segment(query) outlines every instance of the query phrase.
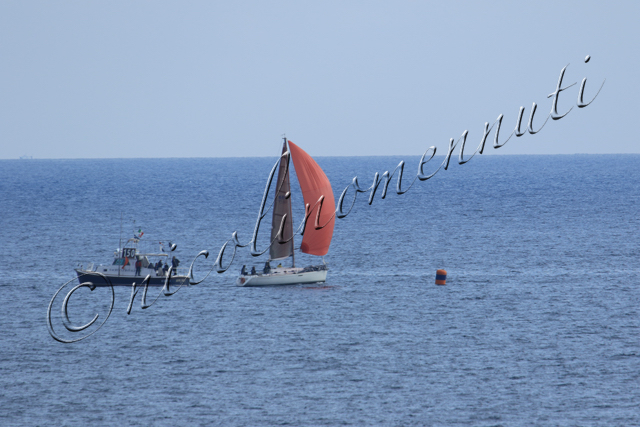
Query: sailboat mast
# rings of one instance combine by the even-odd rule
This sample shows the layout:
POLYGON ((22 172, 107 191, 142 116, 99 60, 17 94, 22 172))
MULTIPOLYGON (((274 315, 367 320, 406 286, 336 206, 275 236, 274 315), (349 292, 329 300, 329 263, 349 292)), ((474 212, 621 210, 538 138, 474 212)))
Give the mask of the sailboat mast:
MULTIPOLYGON (((295 245, 293 245, 292 252, 292 267, 295 268, 295 245)), ((287 141, 286 136, 283 136, 285 145, 286 146, 287 141)), ((291 159, 291 154, 289 149, 289 159, 291 159)), ((293 217, 290 218, 291 223, 293 223, 293 217)), ((289 162, 289 167, 291 166, 292 162, 289 162)))

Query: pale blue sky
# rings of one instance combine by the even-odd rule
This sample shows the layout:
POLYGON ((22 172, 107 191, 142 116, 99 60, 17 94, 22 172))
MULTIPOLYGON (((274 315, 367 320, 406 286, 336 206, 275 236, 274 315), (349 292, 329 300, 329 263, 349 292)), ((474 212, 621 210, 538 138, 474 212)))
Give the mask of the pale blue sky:
POLYGON ((630 129, 640 117, 639 98, 640 7, 637 2, 456 2, 380 1, 262 2, 2 1, 0 13, 0 158, 9 159, 23 155, 51 158, 278 156, 283 132, 312 155, 420 155, 433 144, 443 153, 450 138, 469 130, 469 148, 477 146, 485 123, 504 113, 503 132, 506 136, 514 127, 519 106, 526 107, 525 122, 533 102, 540 104, 534 124, 548 114, 551 105, 547 95, 554 91, 561 68, 569 63, 564 82, 578 84, 562 93, 558 109, 562 112, 575 104, 580 81, 587 76, 586 98, 591 98, 604 78, 608 79, 598 98, 588 108, 575 108, 563 120, 549 122, 539 134, 513 139, 500 150, 484 150, 491 154, 640 153, 640 142, 630 129))

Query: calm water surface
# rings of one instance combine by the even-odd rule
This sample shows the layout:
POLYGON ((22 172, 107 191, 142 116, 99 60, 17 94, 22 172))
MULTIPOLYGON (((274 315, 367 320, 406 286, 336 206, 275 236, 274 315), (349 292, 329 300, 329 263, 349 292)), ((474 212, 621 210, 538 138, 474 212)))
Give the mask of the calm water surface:
MULTIPOLYGON (((185 288, 142 311, 139 294, 128 316, 129 288, 116 288, 115 308, 104 327, 85 341, 65 345, 51 339, 46 326, 46 310, 53 293, 70 278, 77 263, 110 262, 118 241, 122 213, 126 237, 141 227, 148 245, 172 239, 185 266, 204 248, 213 254, 198 264, 197 274, 205 273, 224 242, 237 230, 241 241, 250 240, 268 173, 277 159, 23 160, 0 161, 1 250, 0 425, 319 425, 533 426, 640 426, 640 304, 639 241, 640 156, 484 156, 461 166, 455 164, 401 196, 392 193, 368 206, 366 194, 360 194, 350 215, 337 221, 331 250, 325 258, 330 267, 327 284, 261 288, 238 288, 233 285, 241 265, 264 262, 240 248, 228 273, 210 275, 201 285, 185 288), (447 287, 433 285, 437 268, 448 270, 447 287)), ((419 157, 317 158, 331 180, 337 198, 355 175, 368 188, 375 172, 393 169, 401 159, 407 162, 405 177, 413 178, 419 157)), ((70 303, 70 319, 76 324, 86 323, 97 312, 106 317, 110 290, 79 289, 70 303)), ((54 327, 62 336, 60 301, 53 308, 54 327)), ((293 191, 294 215, 300 221, 302 210, 300 195, 293 191)), ((259 246, 264 248, 268 233, 262 232, 259 246)), ((316 261, 299 256, 301 263, 316 261)))

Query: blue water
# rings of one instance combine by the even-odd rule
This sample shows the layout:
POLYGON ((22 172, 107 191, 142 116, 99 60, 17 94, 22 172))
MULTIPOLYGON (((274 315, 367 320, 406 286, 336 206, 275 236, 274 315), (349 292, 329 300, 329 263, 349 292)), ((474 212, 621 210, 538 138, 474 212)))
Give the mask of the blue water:
MULTIPOLYGON (((297 425, 500 426, 640 426, 640 230, 640 156, 575 155, 571 156, 483 156, 461 166, 454 164, 400 196, 395 194, 395 178, 384 201, 378 192, 371 206, 360 193, 350 214, 336 223, 333 244, 325 259, 330 268, 326 285, 255 288, 236 288, 233 283, 242 264, 260 263, 265 257, 252 259, 247 249, 239 249, 228 273, 213 274, 197 286, 187 287, 143 310, 139 293, 128 316, 129 288, 116 288, 114 310, 101 330, 83 341, 68 345, 55 341, 47 331, 46 312, 51 297, 72 275, 77 263, 110 262, 119 239, 121 214, 126 237, 141 228, 147 243, 174 241, 183 267, 205 248, 212 253, 208 259, 199 258, 195 273, 204 274, 234 230, 242 243, 251 238, 268 174, 276 159, 0 160, 0 228, 3 249, 0 253, 1 326, 0 347, 0 425, 214 425, 247 426, 297 425), (435 286, 435 271, 447 269, 447 286, 435 286)), ((414 177, 419 157, 317 158, 331 180, 337 197, 357 174, 361 187, 369 187, 374 176, 406 160, 405 178, 414 177)), ((102 322, 108 312, 111 290, 82 288, 71 297, 69 316, 75 325, 87 323, 97 311, 102 322)), ((76 337, 62 327, 60 296, 53 306, 53 327, 62 337, 76 337)), ((294 218, 301 219, 300 195, 294 191, 294 218)), ((265 247, 268 224, 260 231, 258 247, 265 247)), ((222 259, 226 265, 231 259, 231 250, 222 259)), ((160 290, 151 289, 148 303, 160 290)), ((298 263, 314 261, 300 256, 298 263)))

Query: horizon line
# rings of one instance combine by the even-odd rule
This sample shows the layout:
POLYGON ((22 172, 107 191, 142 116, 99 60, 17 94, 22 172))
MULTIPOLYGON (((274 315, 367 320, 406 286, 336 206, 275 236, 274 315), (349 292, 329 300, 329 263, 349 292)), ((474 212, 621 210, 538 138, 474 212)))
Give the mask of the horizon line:
MULTIPOLYGON (((177 156, 165 157, 45 157, 41 158, 30 156, 19 156, 21 157, 0 158, 0 161, 13 160, 20 160, 24 161, 37 160, 146 160, 169 159, 270 159, 275 156, 204 156, 200 157, 190 156, 181 157, 177 156)), ((564 156, 583 155, 587 156, 608 155, 640 155, 640 153, 557 153, 551 154, 547 153, 543 154, 511 153, 491 153, 492 155, 501 156, 564 156)), ((314 155, 313 158, 349 158, 358 157, 362 158, 375 157, 403 157, 420 156, 423 154, 405 154, 401 155, 397 154, 389 155, 318 155, 314 155)), ((438 154, 433 157, 444 157, 446 154, 438 154)), ((479 153, 479 157, 483 156, 479 153)))

